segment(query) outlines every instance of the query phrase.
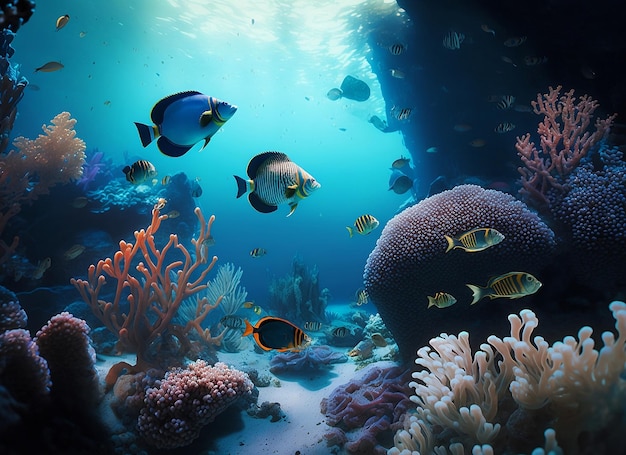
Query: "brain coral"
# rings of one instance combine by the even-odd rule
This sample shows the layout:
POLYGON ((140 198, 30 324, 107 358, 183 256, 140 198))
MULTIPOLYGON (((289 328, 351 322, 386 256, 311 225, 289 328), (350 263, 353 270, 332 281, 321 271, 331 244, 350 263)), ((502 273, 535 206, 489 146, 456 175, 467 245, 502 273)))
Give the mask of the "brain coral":
POLYGON ((485 299, 470 307, 471 291, 466 287, 467 283, 485 286, 490 277, 513 271, 531 272, 541 280, 538 273, 551 257, 556 246, 554 234, 546 224, 523 203, 508 194, 494 190, 487 190, 475 185, 461 185, 428 198, 398 214, 388 222, 367 261, 364 273, 365 286, 385 323, 393 335, 405 360, 413 359, 417 349, 442 332, 470 330, 478 336, 494 334, 491 321, 506 320, 506 316, 519 301, 500 299, 492 301, 485 299), (493 227, 506 236, 500 244, 479 252, 468 253, 458 249, 445 253, 447 243, 443 235, 456 236, 472 228, 493 227), (447 292, 456 297, 457 303, 449 308, 428 308, 427 297, 441 291, 447 292))

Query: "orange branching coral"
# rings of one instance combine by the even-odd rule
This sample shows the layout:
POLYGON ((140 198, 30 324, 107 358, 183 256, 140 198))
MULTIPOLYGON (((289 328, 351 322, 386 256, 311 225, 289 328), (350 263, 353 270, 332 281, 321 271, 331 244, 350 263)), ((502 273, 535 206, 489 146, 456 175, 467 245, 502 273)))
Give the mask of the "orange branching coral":
POLYGON ((19 137, 13 142, 16 149, 5 155, 0 155, 0 233, 9 218, 17 213, 22 204, 36 199, 39 195, 47 194, 52 186, 61 183, 67 183, 79 178, 82 174, 82 167, 85 161, 85 142, 77 137, 74 128, 76 120, 71 118, 69 112, 63 112, 52 118, 52 125, 42 125, 43 132, 35 140, 19 137))
POLYGON ((183 300, 207 288, 207 276, 217 260, 216 255, 208 265, 205 249, 211 236, 210 230, 215 217, 211 216, 207 223, 199 208, 194 209, 201 226, 198 238, 190 240, 195 250, 195 257, 179 242, 176 234, 171 234, 168 243, 160 249, 156 248, 154 236, 166 215, 159 215, 164 203, 160 202, 153 208, 151 224, 147 228, 134 232, 135 244, 119 241, 120 250, 111 258, 107 258, 89 267, 87 280, 77 279, 71 280, 93 312, 111 332, 118 336, 118 351, 137 353, 137 363, 133 366, 123 361, 112 367, 106 379, 107 385, 112 386, 125 368, 130 374, 150 368, 165 366, 150 358, 149 350, 155 342, 159 341, 163 347, 167 337, 176 337, 180 345, 189 345, 185 337, 192 328, 202 333, 199 324, 209 311, 217 306, 220 302, 209 303, 207 299, 199 299, 195 320, 185 327, 176 326, 172 321, 183 300), (100 299, 100 294, 108 278, 117 281, 113 301, 100 299), (173 247, 183 255, 184 261, 167 262, 168 253, 173 247), (132 268, 139 272, 133 276, 132 268), (138 258, 143 259, 135 265, 138 258))

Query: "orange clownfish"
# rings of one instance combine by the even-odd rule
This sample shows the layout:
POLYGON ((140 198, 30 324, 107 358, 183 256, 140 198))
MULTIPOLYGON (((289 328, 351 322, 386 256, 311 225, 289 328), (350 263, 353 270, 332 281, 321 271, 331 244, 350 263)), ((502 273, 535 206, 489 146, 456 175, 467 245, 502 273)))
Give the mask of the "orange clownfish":
POLYGON ((301 329, 290 322, 280 318, 268 316, 263 318, 258 321, 256 326, 253 326, 246 318, 245 322, 246 328, 242 335, 243 336, 253 335, 255 341, 260 348, 266 351, 275 350, 279 352, 292 351, 297 351, 306 348, 311 341, 310 337, 301 329))

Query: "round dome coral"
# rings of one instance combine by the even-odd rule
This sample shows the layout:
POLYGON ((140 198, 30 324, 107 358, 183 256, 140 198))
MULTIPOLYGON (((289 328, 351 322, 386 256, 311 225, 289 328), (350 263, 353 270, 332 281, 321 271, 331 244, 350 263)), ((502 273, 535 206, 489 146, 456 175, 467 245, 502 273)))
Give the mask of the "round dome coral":
POLYGON ((527 299, 517 300, 500 299, 493 301, 485 299, 470 307, 471 293, 466 284, 485 286, 489 278, 508 272, 519 271, 532 273, 541 281, 540 269, 550 260, 556 246, 554 233, 538 216, 509 194, 494 190, 487 190, 475 185, 462 185, 428 198, 398 214, 388 222, 367 261, 364 274, 366 288, 387 327, 391 330, 404 359, 413 359, 417 349, 442 332, 455 332, 468 329, 473 335, 492 334, 494 328, 490 321, 506 320, 506 315, 527 299), (446 253, 447 242, 444 236, 456 236, 475 228, 495 228, 506 237, 502 242, 483 251, 471 253, 456 249, 446 253), (448 292, 457 299, 457 303, 449 308, 428 307, 427 296, 432 296, 437 292, 448 292))

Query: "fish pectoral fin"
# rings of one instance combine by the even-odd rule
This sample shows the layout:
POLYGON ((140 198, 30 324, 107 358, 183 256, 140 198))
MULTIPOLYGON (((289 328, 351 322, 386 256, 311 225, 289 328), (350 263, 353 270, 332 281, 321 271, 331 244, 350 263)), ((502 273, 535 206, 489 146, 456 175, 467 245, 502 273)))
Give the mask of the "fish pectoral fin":
POLYGON ((200 150, 200 151, 206 147, 209 143, 211 141, 211 137, 206 137, 204 141, 204 143, 201 149, 200 150))
POLYGON ((213 114, 212 110, 208 109, 210 110, 205 111, 201 114, 199 119, 199 123, 201 127, 206 127, 213 119, 213 114))
POLYGON ((285 195, 287 198, 291 198, 292 197, 296 194, 297 189, 297 185, 290 185, 292 186, 288 186, 285 191, 285 195))

